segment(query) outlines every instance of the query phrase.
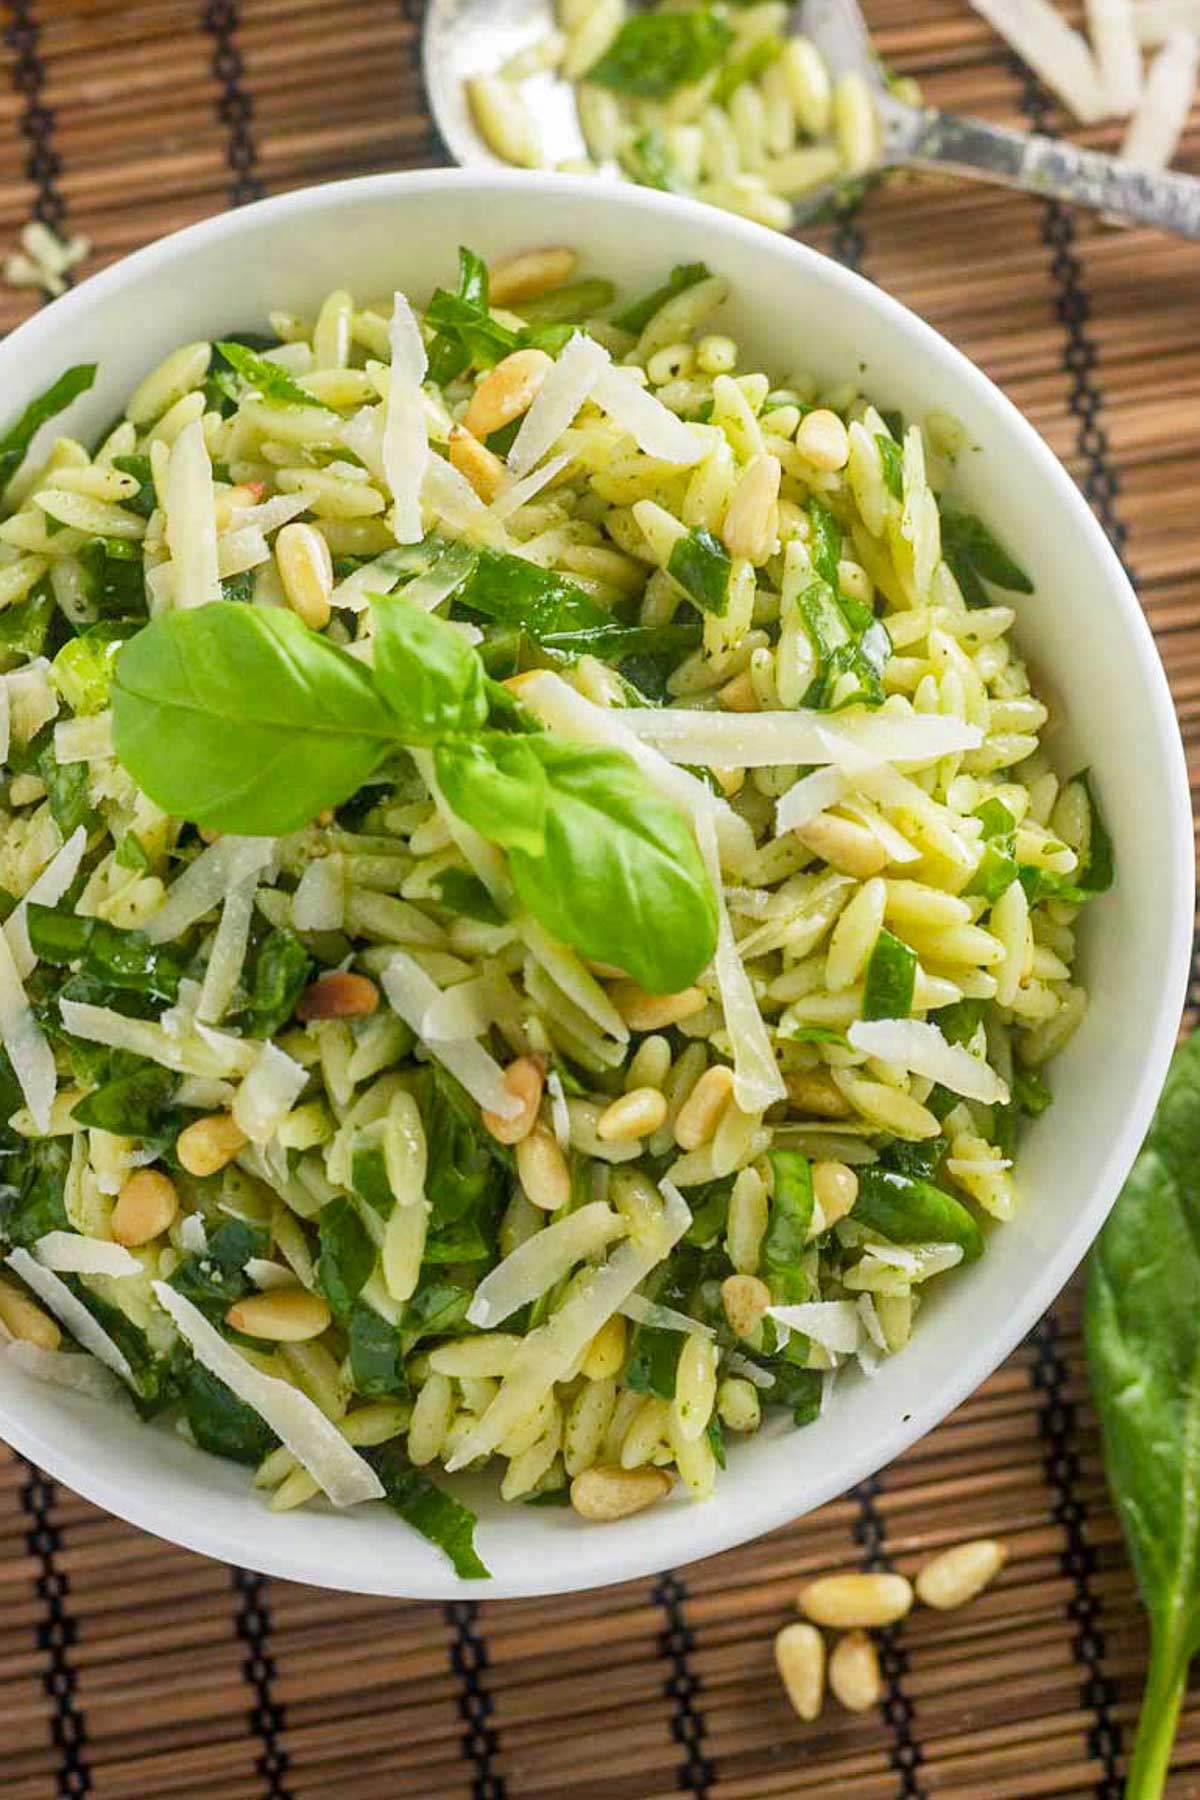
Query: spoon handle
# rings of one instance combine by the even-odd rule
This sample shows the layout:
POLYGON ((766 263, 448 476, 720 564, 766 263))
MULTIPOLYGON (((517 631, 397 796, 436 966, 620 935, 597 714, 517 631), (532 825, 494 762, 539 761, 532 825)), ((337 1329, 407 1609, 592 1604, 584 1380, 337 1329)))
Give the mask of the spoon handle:
POLYGON ((1028 134, 930 109, 907 107, 889 99, 885 105, 887 162, 934 171, 942 170, 1017 188, 1101 211, 1116 221, 1147 223, 1192 239, 1200 239, 1200 178, 1172 172, 1147 171, 1108 155, 1035 134, 1028 134))

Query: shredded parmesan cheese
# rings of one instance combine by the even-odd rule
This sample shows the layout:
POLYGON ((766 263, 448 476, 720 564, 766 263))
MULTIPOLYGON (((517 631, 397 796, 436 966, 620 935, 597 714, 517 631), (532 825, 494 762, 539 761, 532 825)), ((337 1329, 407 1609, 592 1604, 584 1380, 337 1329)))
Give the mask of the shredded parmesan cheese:
MULTIPOLYGON (((515 1116, 520 1104, 504 1085, 504 1072, 487 1050, 475 1040, 456 1040, 428 1045, 429 1049, 461 1083, 483 1109, 507 1117, 515 1116)), ((412 957, 401 950, 393 956, 382 976, 383 987, 395 1012, 419 1035, 429 1010, 440 997, 440 991, 412 957)))
POLYGON ((562 436, 593 392, 610 363, 609 353, 595 340, 578 331, 565 346, 525 415, 508 455, 508 466, 517 477, 527 475, 562 436))
POLYGON ((776 805, 776 832, 780 836, 809 824, 817 816, 840 801, 846 792, 846 779, 841 770, 831 765, 815 769, 800 779, 779 798, 776 805))
POLYGON ((211 461, 205 443, 202 420, 195 420, 182 429, 171 448, 164 501, 166 539, 171 558, 174 606, 181 608, 195 607, 221 599, 211 461))
POLYGON ((245 961, 257 887, 256 878, 252 876, 231 889, 226 896, 219 924, 214 936, 197 1006, 196 1018, 209 1025, 218 1024, 233 998, 245 961))
POLYGON ((691 466, 703 459, 708 449, 687 424, 670 411, 654 394, 640 384, 632 371, 610 365, 604 371, 595 388, 593 397, 615 422, 632 435, 639 448, 648 456, 680 466, 691 466))
POLYGON ((860 1319, 855 1302, 844 1300, 773 1306, 767 1308, 767 1316, 808 1337, 832 1355, 852 1354, 857 1350, 860 1339, 860 1319))
POLYGON ((562 453, 532 471, 522 479, 512 482, 498 496, 490 508, 493 517, 502 520, 507 518, 554 481, 573 461, 571 453, 562 453))
POLYGON ((132 1381, 132 1370, 122 1351, 103 1329, 85 1305, 78 1299, 58 1276, 39 1262, 25 1248, 14 1248, 4 1260, 27 1284, 83 1348, 125 1381, 132 1381))
POLYGON ((271 838, 226 836, 206 848, 171 885, 161 906, 143 928, 152 943, 159 944, 174 940, 216 907, 230 890, 265 869, 273 858, 275 841, 271 838))
POLYGON ((30 904, 52 907, 61 899, 75 879, 87 845, 87 834, 85 826, 79 826, 39 875, 3 926, 18 975, 23 980, 33 971, 37 960, 32 951, 27 928, 27 909, 30 904))
POLYGON ((723 768, 836 763, 842 754, 852 756, 856 752, 882 762, 925 764, 955 752, 978 748, 983 738, 979 728, 942 714, 848 712, 838 715, 804 710, 742 714, 665 708, 626 708, 618 714, 622 727, 674 760, 723 768))
POLYGON ((28 1002, 5 932, 0 932, 0 1041, 8 1055, 30 1115, 39 1133, 48 1133, 57 1083, 53 1052, 28 1002))
POLYGON ((928 1078, 961 1095, 988 1104, 1008 1104, 1009 1088, 986 1062, 972 1055, 964 1046, 950 1044, 936 1024, 914 1019, 882 1019, 851 1023, 847 1035, 852 1046, 866 1054, 928 1078))
POLYGON ((1081 123, 1095 123, 1107 116, 1110 107, 1092 53, 1083 37, 1069 26, 1049 0, 970 0, 971 5, 1044 81, 1081 123))
POLYGON ((72 1035, 113 1048, 127 1050, 181 1074, 223 1079, 245 1073, 259 1051, 255 1043, 198 1026, 194 1033, 175 1035, 152 1021, 131 1018, 105 1007, 62 999, 58 1002, 63 1024, 72 1035))
POLYGON ((253 1143, 265 1143, 273 1136, 307 1084, 308 1071, 268 1040, 262 1046, 253 1065, 240 1086, 232 1107, 233 1120, 253 1143))
POLYGON ((3 1342, 3 1353, 6 1359, 29 1375, 41 1381, 73 1390, 93 1399, 109 1401, 120 1395, 120 1388, 108 1370, 92 1356, 46 1350, 22 1340, 10 1339, 3 1342))
POLYGON ((1150 65, 1142 98, 1130 123, 1119 153, 1122 159, 1148 171, 1167 168, 1185 129, 1196 89, 1200 22, 1198 18, 1189 29, 1174 31, 1150 65))
POLYGON ((710 813, 697 821, 697 840, 714 887, 718 908, 718 939, 715 960, 715 970, 734 1061, 734 1093, 737 1104, 743 1113, 759 1114, 776 1101, 786 1098, 787 1090, 775 1060, 769 1036, 736 944, 724 895, 714 823, 710 813))
POLYGON ((469 1322, 485 1330, 497 1326, 521 1307, 539 1298, 581 1262, 627 1232, 627 1223, 602 1202, 596 1200, 535 1232, 486 1275, 477 1287, 466 1315, 469 1322))
POLYGON ((636 1323, 655 1329, 662 1329, 711 1338, 715 1336, 714 1329, 689 1315, 668 1306, 652 1301, 642 1294, 634 1293, 617 1310, 636 1323))
POLYGON ((429 459, 428 435, 421 388, 427 369, 427 358, 418 323, 406 298, 397 290, 389 330, 391 360, 387 400, 387 414, 382 443, 382 459, 385 476, 393 498, 393 532, 399 543, 417 543, 423 536, 420 499, 429 459))
POLYGON ((39 1239, 33 1246, 33 1255, 42 1266, 59 1273, 76 1273, 122 1277, 142 1274, 142 1266, 129 1251, 117 1243, 63 1230, 52 1230, 39 1239))

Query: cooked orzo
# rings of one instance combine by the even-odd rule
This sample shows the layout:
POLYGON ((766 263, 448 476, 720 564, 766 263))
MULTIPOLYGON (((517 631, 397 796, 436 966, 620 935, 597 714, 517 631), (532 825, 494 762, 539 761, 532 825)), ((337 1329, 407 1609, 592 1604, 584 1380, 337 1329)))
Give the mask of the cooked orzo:
POLYGON ((1028 578, 986 525, 948 500, 957 432, 945 417, 909 421, 799 370, 749 371, 719 322, 728 284, 697 264, 633 301, 560 248, 527 252, 492 270, 464 250, 458 284, 425 305, 331 293, 314 318, 273 314, 269 332, 177 347, 94 447, 66 436, 23 465, 34 431, 92 384, 92 368, 69 370, 1 442, 0 627, 5 806, 0 849, 0 1039, 4 1047, 3 1352, 32 1374, 132 1403, 209 1451, 247 1463, 271 1508, 385 1499, 475 1575, 471 1514, 425 1473, 490 1465, 508 1501, 572 1501, 582 1518, 616 1519, 681 1488, 706 1497, 732 1438, 817 1416, 843 1369, 869 1374, 907 1342, 929 1282, 985 1252, 988 1226, 1019 1204, 1012 1157, 1021 1119, 1050 1104, 1044 1069, 1083 1014, 1074 968, 1078 908, 1112 879, 1112 854, 1085 776, 1055 769, 1039 745, 1047 717, 1009 635, 1028 578))

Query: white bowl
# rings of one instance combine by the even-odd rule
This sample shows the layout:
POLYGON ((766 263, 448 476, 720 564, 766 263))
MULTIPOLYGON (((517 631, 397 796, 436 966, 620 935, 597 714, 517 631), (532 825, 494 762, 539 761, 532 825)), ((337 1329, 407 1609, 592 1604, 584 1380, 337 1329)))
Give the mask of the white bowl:
POLYGON ((101 375, 66 423, 86 438, 112 419, 139 378, 174 344, 262 325, 270 307, 309 313, 328 290, 345 284, 364 297, 402 287, 418 297, 452 278, 460 242, 492 257, 534 244, 573 243, 627 295, 655 286, 672 264, 703 259, 736 284, 726 320, 756 366, 778 374, 809 366, 826 379, 859 378, 876 401, 918 417, 937 406, 962 420, 972 450, 961 457, 961 497, 991 523, 1034 578, 1037 597, 1018 602, 1018 639, 1066 712, 1053 752, 1063 769, 1090 764, 1117 848, 1118 885, 1087 912, 1083 967, 1092 1002, 1083 1025, 1052 1073, 1056 1105, 1022 1142, 1018 1166, 1024 1200, 1015 1222, 994 1231, 983 1261, 943 1282, 909 1346, 871 1381, 848 1379, 826 1417, 797 1433, 782 1419, 733 1451, 712 1499, 700 1505, 681 1500, 605 1528, 584 1526, 568 1511, 501 1506, 486 1479, 457 1484, 480 1510, 479 1548, 495 1576, 491 1584, 458 1583, 442 1557, 381 1506, 345 1515, 316 1509, 269 1515, 243 1470, 140 1423, 131 1411, 42 1386, 0 1365, 0 1432, 50 1474, 130 1522, 190 1548, 275 1575, 349 1590, 412 1597, 527 1595, 581 1589, 646 1574, 739 1544, 825 1502, 881 1467, 939 1421, 1002 1361, 1051 1303, 1097 1233, 1135 1156, 1164 1077, 1183 1003, 1192 942, 1193 854, 1188 782, 1171 698, 1147 625, 1111 547, 1070 478, 1011 402, 937 333, 865 280, 792 241, 689 202, 627 186, 554 177, 433 173, 375 177, 302 191, 218 217, 147 248, 60 300, 0 344, 0 392, 11 415, 70 363, 98 360, 101 375))

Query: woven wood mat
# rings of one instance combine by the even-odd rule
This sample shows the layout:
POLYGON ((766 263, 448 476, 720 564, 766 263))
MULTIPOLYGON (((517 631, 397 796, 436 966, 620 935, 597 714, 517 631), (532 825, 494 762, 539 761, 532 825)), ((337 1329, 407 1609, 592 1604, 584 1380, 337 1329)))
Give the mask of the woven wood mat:
MULTIPOLYGON (((1 1450, 0 1469, 0 1793, 10 1800, 98 1794, 105 1800, 395 1800, 652 1800, 681 1792, 721 1800, 821 1795, 843 1800, 1116 1800, 1146 1646, 1114 1518, 1106 1502, 1080 1360, 1077 1293, 1071 1290, 1006 1366, 934 1434, 880 1476, 818 1514, 747 1548, 647 1583, 551 1602, 408 1604, 332 1595, 222 1567, 130 1530, 1 1450), (982 1533, 1004 1535, 1013 1557, 996 1588, 960 1615, 918 1614, 885 1645, 887 1699, 875 1715, 854 1719, 832 1707, 816 1727, 796 1722, 772 1678, 771 1641, 802 1575, 842 1566, 913 1567, 930 1548, 982 1533)), ((90 271, 157 235, 228 206, 317 179, 443 161, 416 74, 419 10, 380 0, 7 0, 0 91, 0 251, 32 215, 91 238, 90 271)), ((1061 207, 978 187, 895 183, 814 239, 916 308, 1002 384, 1075 474, 1134 576, 1170 674, 1194 773, 1200 763, 1200 494, 1200 249, 1144 231, 1113 232, 1061 207)), ((960 0, 873 0, 867 7, 881 52, 936 102, 1012 124, 1058 129, 1058 110, 960 0)), ((1200 1691, 1182 1723, 1171 1800, 1200 1795, 1200 1691)), ((0 328, 18 323, 33 302, 0 289, 0 328)), ((1200 116, 1195 117, 1181 163, 1200 169, 1200 116)))

